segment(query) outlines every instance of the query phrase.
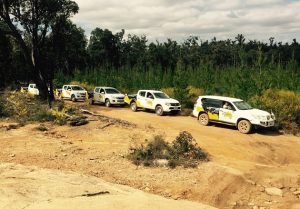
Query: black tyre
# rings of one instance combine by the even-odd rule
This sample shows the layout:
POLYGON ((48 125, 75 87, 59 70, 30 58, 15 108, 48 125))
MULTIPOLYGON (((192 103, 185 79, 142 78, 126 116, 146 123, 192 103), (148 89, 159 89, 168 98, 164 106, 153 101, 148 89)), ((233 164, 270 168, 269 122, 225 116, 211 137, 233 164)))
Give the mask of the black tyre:
POLYGON ((137 110, 137 106, 136 102, 131 102, 130 105, 131 110, 134 112, 138 111, 137 110))
POLYGON ((207 126, 209 123, 209 118, 207 113, 200 113, 198 117, 198 120, 201 125, 207 126))
POLYGON ((237 125, 238 130, 242 133, 245 134, 247 134, 251 132, 252 128, 252 123, 251 125, 250 121, 243 119, 244 120, 240 120, 237 125))
POLYGON ((105 105, 106 107, 110 107, 111 105, 110 100, 108 99, 105 100, 105 105))
POLYGON ((71 95, 71 101, 76 102, 76 98, 75 95, 71 95))
POLYGON ((163 109, 163 107, 161 105, 157 105, 155 109, 155 113, 160 116, 162 116, 164 114, 163 109))

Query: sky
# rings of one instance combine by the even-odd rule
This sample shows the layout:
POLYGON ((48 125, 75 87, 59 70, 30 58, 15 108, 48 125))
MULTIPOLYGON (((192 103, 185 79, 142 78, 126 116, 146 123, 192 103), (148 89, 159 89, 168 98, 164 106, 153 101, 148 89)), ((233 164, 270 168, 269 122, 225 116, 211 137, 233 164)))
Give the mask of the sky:
POLYGON ((104 29, 109 29, 115 33, 124 29, 126 34, 146 35, 149 41, 163 41, 169 38, 180 42, 191 36, 198 36, 203 40, 209 40, 215 37, 219 40, 222 39, 234 38, 238 34, 244 34, 246 40, 253 39, 264 41, 268 41, 270 37, 274 37, 276 42, 291 42, 293 38, 300 39, 300 0, 75 0, 79 6, 79 13, 74 16, 72 20, 86 31, 86 35, 89 37, 91 31, 97 27, 104 29))

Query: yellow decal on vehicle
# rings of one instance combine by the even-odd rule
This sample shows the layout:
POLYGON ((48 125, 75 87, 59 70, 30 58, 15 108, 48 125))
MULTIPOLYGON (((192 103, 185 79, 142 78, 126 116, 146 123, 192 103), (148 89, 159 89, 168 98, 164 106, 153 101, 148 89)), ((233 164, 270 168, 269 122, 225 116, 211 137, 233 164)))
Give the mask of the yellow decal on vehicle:
POLYGON ((209 119, 212 120, 219 120, 219 115, 215 113, 209 112, 208 113, 209 119))
POLYGON ((129 103, 133 100, 131 99, 126 95, 124 98, 124 102, 128 104, 131 104, 129 103))
POLYGON ((198 113, 199 112, 204 111, 203 107, 199 106, 201 107, 197 107, 196 109, 198 113))
MULTIPOLYGON (((207 112, 208 116, 210 120, 219 120, 219 115, 215 113, 213 113, 209 111, 204 111, 207 112)), ((205 110, 204 109, 202 106, 199 106, 196 108, 197 112, 201 112, 205 110)))
POLYGON ((140 101, 137 100, 136 103, 138 107, 142 107, 142 106, 140 102, 140 101))
POLYGON ((153 104, 153 102, 151 101, 147 101, 147 104, 150 106, 154 105, 153 104))
POLYGON ((224 117, 226 117, 230 119, 232 119, 232 113, 230 112, 224 112, 224 117))

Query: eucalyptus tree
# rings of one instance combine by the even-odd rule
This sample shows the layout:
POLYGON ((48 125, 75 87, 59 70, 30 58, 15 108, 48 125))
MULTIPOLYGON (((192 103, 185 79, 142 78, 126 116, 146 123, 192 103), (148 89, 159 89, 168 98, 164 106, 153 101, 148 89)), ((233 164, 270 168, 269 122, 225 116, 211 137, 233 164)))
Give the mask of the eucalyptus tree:
POLYGON ((33 79, 40 90, 40 95, 42 99, 48 99, 49 103, 53 98, 52 83, 52 79, 47 71, 53 71, 53 69, 44 69, 45 57, 49 56, 48 52, 45 48, 48 36, 52 31, 52 27, 59 22, 70 18, 70 17, 78 12, 78 6, 74 1, 68 0, 0 0, 0 21, 3 21, 9 29, 12 35, 16 40, 20 46, 26 61, 26 63, 33 73, 33 79), (50 91, 48 91, 48 86, 50 86, 50 91))

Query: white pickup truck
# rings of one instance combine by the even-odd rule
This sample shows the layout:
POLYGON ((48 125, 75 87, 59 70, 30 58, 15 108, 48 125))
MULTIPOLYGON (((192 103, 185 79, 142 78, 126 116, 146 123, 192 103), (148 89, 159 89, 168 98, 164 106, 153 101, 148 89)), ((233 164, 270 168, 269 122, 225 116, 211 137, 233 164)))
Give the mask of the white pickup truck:
POLYGON ((137 94, 138 95, 126 95, 124 99, 125 102, 131 106, 129 107, 133 110, 131 111, 137 111, 139 107, 140 108, 151 110, 155 110, 156 114, 161 116, 165 113, 172 113, 176 114, 180 112, 181 111, 181 107, 180 102, 176 100, 171 98, 163 92, 162 91, 152 90, 139 90, 137 94))
POLYGON ((105 104, 106 107, 110 107, 112 105, 123 105, 125 104, 124 99, 125 95, 123 94, 118 90, 112 87, 95 87, 95 88, 92 94, 92 104, 97 103, 105 104))
POLYGON ((64 85, 62 88, 60 96, 61 99, 69 99, 75 102, 79 100, 81 100, 85 101, 87 98, 87 91, 83 88, 81 86, 75 85, 64 85))
POLYGON ((245 134, 250 133, 253 127, 273 127, 275 124, 275 118, 274 114, 261 110, 252 108, 249 104, 244 101, 240 99, 227 97, 217 96, 199 96, 199 97, 195 105, 194 104, 193 116, 197 117, 200 124, 204 125, 208 125, 210 123, 220 123, 229 125, 237 127, 240 132, 245 134))
POLYGON ((39 90, 37 88, 36 84, 29 84, 28 87, 21 87, 21 92, 23 93, 27 93, 31 95, 39 95, 39 90))

